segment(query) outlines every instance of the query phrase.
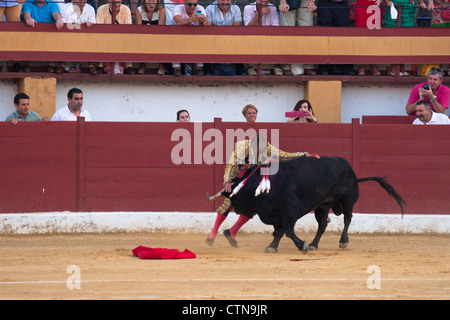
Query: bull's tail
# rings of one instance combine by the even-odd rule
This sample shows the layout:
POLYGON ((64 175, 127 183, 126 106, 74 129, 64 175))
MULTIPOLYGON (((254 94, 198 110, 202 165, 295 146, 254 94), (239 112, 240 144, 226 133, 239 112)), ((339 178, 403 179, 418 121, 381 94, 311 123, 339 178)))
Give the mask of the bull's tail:
POLYGON ((358 183, 368 181, 374 181, 378 182, 383 189, 397 202, 401 209, 402 217, 403 217, 404 208, 403 207, 404 203, 406 206, 406 203, 402 197, 398 193, 394 188, 393 186, 389 184, 386 180, 386 177, 367 177, 365 178, 356 179, 358 183))

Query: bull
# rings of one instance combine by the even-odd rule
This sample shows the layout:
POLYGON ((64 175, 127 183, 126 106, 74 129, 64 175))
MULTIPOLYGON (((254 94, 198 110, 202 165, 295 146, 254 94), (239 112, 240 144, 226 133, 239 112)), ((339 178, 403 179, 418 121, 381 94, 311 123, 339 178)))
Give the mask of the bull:
POLYGON ((274 227, 273 240, 264 252, 276 252, 281 238, 285 235, 292 240, 299 250, 305 252, 318 249, 320 240, 329 222, 328 217, 330 208, 338 216, 343 214, 344 226, 339 242, 339 248, 346 248, 349 242, 348 231, 352 218, 353 208, 359 197, 359 183, 369 181, 375 181, 397 202, 403 215, 403 207, 406 203, 393 187, 386 181, 385 177, 368 177, 358 179, 350 164, 342 157, 323 157, 319 159, 310 157, 300 157, 278 163, 279 167, 277 174, 265 176, 261 173, 260 167, 253 167, 234 180, 232 192, 228 193, 223 190, 217 194, 229 197, 237 214, 246 216, 250 218, 256 213, 262 222, 274 227), (312 242, 308 245, 295 235, 294 228, 297 220, 313 210, 318 224, 318 229, 312 242), (265 180, 263 190, 261 190, 261 182, 265 180))

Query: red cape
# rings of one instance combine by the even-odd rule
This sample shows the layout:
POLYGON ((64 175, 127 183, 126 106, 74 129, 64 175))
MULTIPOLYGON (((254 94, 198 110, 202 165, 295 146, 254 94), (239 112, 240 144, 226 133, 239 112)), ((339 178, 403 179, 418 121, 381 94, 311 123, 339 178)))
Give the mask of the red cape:
POLYGON ((196 255, 192 252, 186 249, 182 252, 176 249, 156 248, 151 248, 140 246, 132 250, 133 255, 142 259, 191 259, 196 258, 196 255))

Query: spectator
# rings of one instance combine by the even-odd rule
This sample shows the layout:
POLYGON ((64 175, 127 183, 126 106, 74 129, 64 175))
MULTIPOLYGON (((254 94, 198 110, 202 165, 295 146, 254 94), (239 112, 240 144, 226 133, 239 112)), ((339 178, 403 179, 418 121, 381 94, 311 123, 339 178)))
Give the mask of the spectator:
MULTIPOLYGON (((381 10, 380 6, 383 0, 356 0, 355 15, 355 27, 367 28, 372 29, 377 28, 381 28, 381 10), (367 9, 372 6, 377 6, 378 11, 369 10, 367 9), (380 23, 377 25, 375 24, 380 23)), ((378 76, 381 74, 376 65, 370 65, 370 73, 374 76, 378 76)), ((362 76, 366 75, 366 65, 360 65, 358 71, 358 75, 362 76)))
POLYGON ((177 122, 190 122, 191 118, 190 119, 190 115, 188 111, 184 109, 177 111, 177 122))
MULTIPOLYGON (((349 8, 347 0, 320 0, 317 5, 317 26, 326 26, 349 27, 349 8)), ((334 74, 354 75, 353 69, 353 65, 349 64, 337 65, 326 64, 322 65, 319 65, 319 74, 323 75, 334 74)))
POLYGON ((449 88, 442 84, 443 76, 443 71, 439 68, 431 68, 428 74, 427 82, 423 82, 414 86, 410 94, 406 108, 406 113, 409 115, 414 115, 416 108, 416 102, 424 100, 429 102, 431 106, 431 110, 438 113, 443 113, 449 108, 450 96, 450 88, 449 88))
POLYGON ((55 25, 58 30, 62 29, 63 24, 60 12, 58 6, 55 2, 48 2, 45 0, 35 0, 32 2, 28 2, 23 4, 22 11, 24 15, 24 19, 27 26, 34 27, 37 23, 41 22, 46 23, 55 23, 55 25))
MULTIPOLYGON (((159 0, 143 0, 142 5, 138 7, 135 14, 136 20, 136 24, 155 25, 166 25, 166 13, 159 0)), ((164 75, 165 71, 164 64, 160 62, 159 67, 157 74, 159 75, 164 75)), ((146 65, 145 63, 141 63, 140 67, 137 71, 138 74, 144 74, 146 65)))
POLYGON ((75 28, 77 24, 78 25, 83 24, 89 27, 96 23, 96 18, 95 9, 91 5, 87 3, 87 0, 73 0, 75 1, 65 4, 64 10, 60 8, 61 13, 63 22, 69 24, 75 25, 71 27, 75 28))
POLYGON ((67 106, 60 109, 52 116, 51 121, 76 121, 78 117, 85 117, 85 121, 91 121, 92 119, 90 114, 87 110, 83 108, 83 94, 81 90, 77 88, 73 88, 68 91, 67 99, 68 97, 68 102, 67 106))
MULTIPOLYGON (((96 22, 99 24, 112 24, 112 10, 115 10, 116 14, 115 20, 114 24, 132 24, 131 10, 127 6, 122 4, 122 0, 108 0, 108 3, 103 5, 99 7, 97 11, 96 22)), ((136 74, 132 67, 132 63, 128 62, 125 65, 125 73, 130 74, 136 74)), ((101 68, 103 67, 103 63, 99 63, 99 67, 101 68)))
POLYGON ((257 109, 254 105, 250 104, 248 104, 243 108, 242 113, 247 122, 256 122, 258 110, 257 109))
POLYGON ((173 25, 174 23, 173 19, 174 13, 173 15, 174 9, 174 8, 182 4, 184 0, 163 0, 164 6, 166 13, 166 25, 173 25))
POLYGON ((0 22, 3 16, 5 16, 7 22, 16 22, 20 20, 20 16, 22 5, 22 4, 26 2, 26 0, 16 0, 18 1, 10 0, 0 0, 0 22))
MULTIPOLYGON (((62 29, 64 25, 62 21, 61 15, 58 6, 55 2, 48 2, 45 0, 34 0, 36 1, 24 3, 22 7, 22 11, 24 15, 24 19, 27 26, 31 27, 35 27, 39 23, 54 23, 58 30, 62 29)), ((52 73, 56 71, 59 72, 59 68, 55 69, 55 63, 49 63, 47 67, 47 71, 52 73)), ((25 72, 31 72, 31 66, 27 63, 24 69, 25 72)))
MULTIPOLYGON (((209 5, 206 9, 206 14, 207 18, 211 25, 224 26, 226 25, 231 26, 240 26, 242 22, 241 11, 239 7, 235 4, 231 4, 231 0, 216 0, 213 4, 209 5)), ((228 63, 214 63, 212 66, 213 75, 231 75, 231 76, 236 74, 236 65, 228 63)))
MULTIPOLYGON (((20 0, 16 1, 10 0, 6 1, 4 0, 0 0, 0 22, 5 15, 5 20, 3 21, 10 22, 16 22, 20 21, 20 16, 22 5, 27 0, 20 0)), ((2 71, 7 73, 8 62, 3 60, 2 71)), ((15 71, 20 71, 20 64, 17 62, 13 63, 15 71)))
MULTIPOLYGON (((244 25, 249 26, 257 26, 258 24, 259 14, 258 10, 260 10, 262 17, 262 26, 280 26, 276 6, 269 4, 269 0, 256 0, 256 2, 250 4, 244 7, 243 20, 244 18, 244 25)), ((249 64, 248 67, 247 74, 251 76, 255 76, 257 74, 255 70, 253 65, 249 64)), ((274 70, 274 74, 278 76, 284 75, 280 65, 276 65, 274 70)))
POLYGON ((308 100, 299 100, 295 106, 293 111, 299 111, 307 113, 309 115, 294 117, 292 117, 287 120, 288 123, 318 123, 318 120, 315 118, 312 106, 308 100))
MULTIPOLYGON (((450 0, 429 0, 427 9, 432 10, 431 19, 431 27, 450 27, 450 0)), ((450 71, 449 64, 442 64, 441 67, 443 70, 447 70, 447 75, 450 75, 450 71)))
MULTIPOLYGON (((281 0, 279 5, 280 15, 280 25, 283 26, 313 26, 313 12, 317 8, 314 0, 281 0)), ((313 69, 313 65, 296 64, 291 70, 291 65, 285 64, 281 66, 284 73, 289 74, 296 69, 299 71, 294 74, 299 75, 306 73, 308 75, 315 75, 316 73, 313 69)))
MULTIPOLYGON (((200 5, 198 5, 198 0, 184 0, 184 5, 180 5, 174 8, 173 17, 174 25, 186 26, 187 25, 210 25, 210 23, 207 19, 206 13, 204 8, 200 5)), ((173 75, 177 76, 181 76, 180 63, 173 63, 173 75)), ((203 67, 203 63, 196 63, 196 67, 197 75, 204 75, 203 67)), ((185 75, 189 75, 192 74, 190 63, 186 63, 185 75)))
POLYGON ((434 27, 450 27, 450 1, 446 0, 429 0, 428 10, 434 10, 432 11, 431 20, 431 26, 434 27))
MULTIPOLYGON (((393 19, 391 15, 391 7, 393 6, 398 8, 398 4, 401 4, 401 27, 415 27, 415 16, 416 10, 415 5, 417 4, 417 0, 384 0, 386 5, 388 6, 388 10, 384 10, 383 19, 383 27, 397 27, 397 18, 393 19)), ((406 72, 404 63, 397 65, 392 65, 390 75, 394 77, 397 73, 401 76, 405 76, 407 77, 411 75, 407 72, 406 72)), ((414 106, 411 112, 414 113, 414 106)), ((422 4, 423 0, 418 1, 422 4)))
POLYGON ((431 106, 429 102, 424 100, 421 100, 416 103, 415 111, 417 118, 413 121, 413 125, 442 124, 450 124, 450 120, 448 116, 444 114, 431 111, 431 106))
MULTIPOLYGON (((96 23, 96 18, 95 9, 91 5, 87 3, 87 0, 74 0, 74 2, 68 3, 63 7, 60 7, 61 14, 63 23, 66 23, 68 28, 71 29, 80 28, 81 24, 86 25, 84 26, 89 27, 96 23)), ((94 63, 89 63, 89 72, 94 75, 98 74, 97 73, 94 63)), ((80 63, 76 62, 73 71, 79 73, 80 71, 80 63)), ((66 61, 65 68, 65 72, 71 72, 66 61)))
POLYGON ((14 124, 16 124, 20 121, 42 121, 41 117, 35 112, 30 110, 30 105, 29 101, 30 99, 28 95, 24 93, 17 93, 14 98, 14 104, 16 111, 10 114, 4 121, 9 121, 14 124))

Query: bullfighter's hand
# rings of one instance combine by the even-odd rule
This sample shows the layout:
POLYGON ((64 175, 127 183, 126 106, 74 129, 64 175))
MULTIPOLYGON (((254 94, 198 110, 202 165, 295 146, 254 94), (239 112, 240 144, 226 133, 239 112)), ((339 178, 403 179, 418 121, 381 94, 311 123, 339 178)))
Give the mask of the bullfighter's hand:
POLYGON ((226 192, 230 193, 232 191, 232 187, 233 183, 232 182, 228 182, 224 184, 224 188, 225 192, 226 192))

